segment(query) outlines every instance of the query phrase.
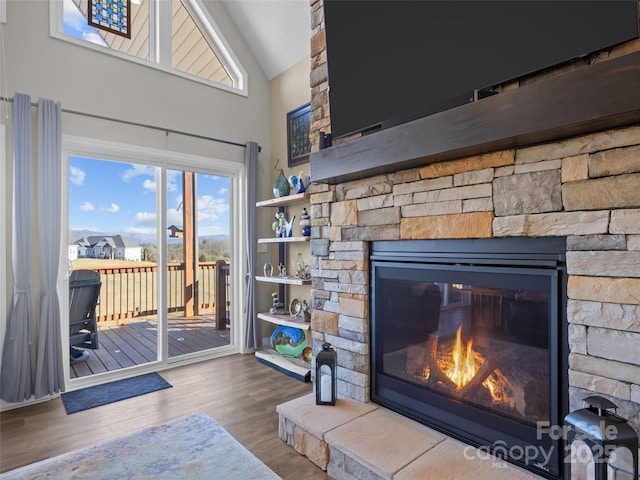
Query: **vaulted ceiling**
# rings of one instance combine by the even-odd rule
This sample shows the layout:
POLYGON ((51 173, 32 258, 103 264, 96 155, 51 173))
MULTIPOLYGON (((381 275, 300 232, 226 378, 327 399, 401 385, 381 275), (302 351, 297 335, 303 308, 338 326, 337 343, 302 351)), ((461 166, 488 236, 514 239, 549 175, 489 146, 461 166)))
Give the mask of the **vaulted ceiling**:
POLYGON ((306 57, 310 55, 311 19, 310 0, 221 0, 236 24, 263 70, 267 78, 271 79, 283 72, 306 57))

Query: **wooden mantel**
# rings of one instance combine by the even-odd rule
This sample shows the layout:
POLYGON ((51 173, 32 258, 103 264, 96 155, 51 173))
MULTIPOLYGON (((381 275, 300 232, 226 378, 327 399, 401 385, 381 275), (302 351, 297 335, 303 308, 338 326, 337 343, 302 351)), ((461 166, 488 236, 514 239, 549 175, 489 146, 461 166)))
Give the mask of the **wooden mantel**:
POLYGON ((635 52, 617 58, 594 64, 471 103, 336 145, 313 153, 310 158, 311 181, 335 184, 441 161, 503 149, 526 146, 640 122, 640 52, 635 52))

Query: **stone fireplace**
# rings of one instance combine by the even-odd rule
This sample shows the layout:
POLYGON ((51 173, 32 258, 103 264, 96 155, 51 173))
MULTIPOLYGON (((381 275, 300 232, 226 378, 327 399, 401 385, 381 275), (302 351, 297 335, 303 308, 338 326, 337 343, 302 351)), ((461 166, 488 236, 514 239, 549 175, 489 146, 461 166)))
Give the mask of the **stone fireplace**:
POLYGON ((373 242, 385 241, 461 239, 531 239, 561 237, 566 243, 567 293, 566 303, 568 411, 583 408, 582 398, 596 394, 611 399, 636 430, 640 432, 640 358, 637 347, 640 343, 640 134, 639 124, 533 146, 504 150, 452 160, 336 184, 314 184, 311 193, 313 302, 312 327, 315 351, 324 341, 333 344, 338 352, 338 394, 343 397, 367 403, 372 401, 371 291, 372 275, 370 258, 373 242))
POLYGON ((334 185, 315 184, 311 198, 314 235, 312 240, 314 313, 312 319, 313 339, 319 343, 328 341, 337 347, 340 360, 340 395, 366 402, 370 401, 370 281, 369 258, 370 242, 379 240, 488 238, 564 236, 567 242, 569 375, 570 409, 580 408, 582 397, 592 394, 608 395, 620 408, 619 412, 638 428, 640 401, 640 358, 636 350, 640 340, 640 139, 640 126, 631 126, 545 144, 484 154, 334 185))
MULTIPOLYGON (((608 53, 621 59, 609 62, 602 54, 554 72, 498 88, 502 93, 473 105, 402 125, 360 139, 348 140, 336 148, 311 156, 312 278, 313 311, 311 324, 315 353, 325 341, 331 343, 338 352, 338 392, 341 397, 367 406, 378 400, 373 375, 379 370, 372 343, 373 311, 375 304, 375 257, 377 245, 455 241, 484 241, 516 239, 534 244, 542 239, 561 239, 566 261, 566 292, 561 300, 560 330, 566 332, 559 340, 561 386, 559 413, 583 408, 582 398, 598 394, 615 402, 619 413, 640 433, 640 183, 640 97, 637 82, 640 42, 631 42, 608 53)), ((319 131, 330 132, 321 0, 312 0, 312 150, 318 152, 319 131)), ((401 371, 416 369, 416 361, 403 356, 401 371)))

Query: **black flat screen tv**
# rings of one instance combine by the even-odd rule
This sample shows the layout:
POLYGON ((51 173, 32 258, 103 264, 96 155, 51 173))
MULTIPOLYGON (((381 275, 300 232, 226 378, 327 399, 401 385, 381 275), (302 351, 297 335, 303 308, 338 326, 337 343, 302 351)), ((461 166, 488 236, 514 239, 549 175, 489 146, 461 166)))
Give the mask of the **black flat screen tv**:
POLYGON ((474 92, 488 90, 497 85, 638 37, 638 0, 453 0, 443 1, 421 0, 325 0, 324 6, 331 127, 333 138, 387 127, 474 101, 474 92))

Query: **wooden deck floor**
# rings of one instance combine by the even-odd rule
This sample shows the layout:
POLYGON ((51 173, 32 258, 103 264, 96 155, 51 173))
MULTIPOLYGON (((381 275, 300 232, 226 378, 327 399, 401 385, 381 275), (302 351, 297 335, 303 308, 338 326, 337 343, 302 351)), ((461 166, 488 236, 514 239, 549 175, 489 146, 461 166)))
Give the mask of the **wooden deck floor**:
MULTIPOLYGON (((157 331, 155 318, 150 317, 145 321, 132 322, 121 326, 99 326, 99 349, 91 350, 87 361, 71 366, 70 377, 75 378, 120 369, 146 363, 157 360, 157 331)), ((169 322, 169 357, 174 357, 185 354, 230 344, 230 333, 229 329, 218 330, 215 316, 209 315, 203 315, 190 318, 178 317, 170 317, 169 322)))

